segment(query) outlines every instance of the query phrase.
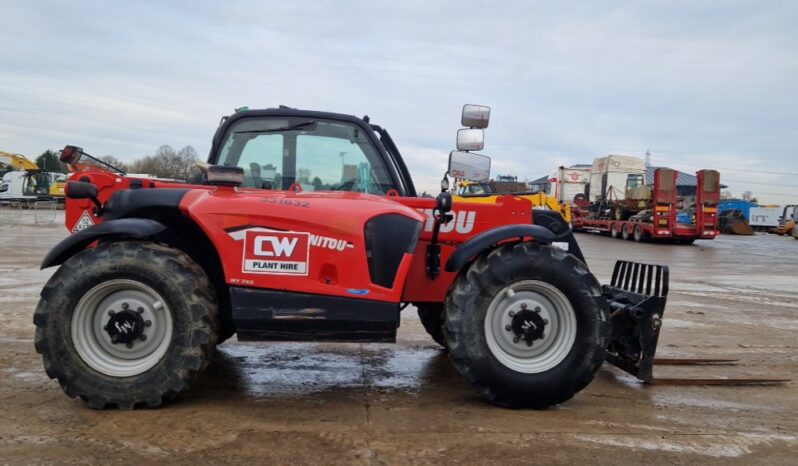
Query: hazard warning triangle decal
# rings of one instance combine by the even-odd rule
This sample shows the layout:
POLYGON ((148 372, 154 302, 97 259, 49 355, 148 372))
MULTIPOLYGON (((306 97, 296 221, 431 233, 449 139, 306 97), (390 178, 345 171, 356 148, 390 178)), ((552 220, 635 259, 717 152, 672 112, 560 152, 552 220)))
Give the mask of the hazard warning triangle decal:
POLYGON ((71 231, 72 233, 76 233, 82 230, 94 225, 93 219, 91 217, 88 211, 84 211, 83 213, 71 231))

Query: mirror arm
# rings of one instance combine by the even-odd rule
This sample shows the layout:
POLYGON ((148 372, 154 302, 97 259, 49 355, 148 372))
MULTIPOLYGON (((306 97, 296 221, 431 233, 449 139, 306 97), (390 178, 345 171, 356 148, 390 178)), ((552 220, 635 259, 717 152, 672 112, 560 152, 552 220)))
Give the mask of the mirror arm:
MULTIPOLYGON (((441 248, 438 240, 441 225, 453 220, 453 216, 450 212, 452 205, 452 199, 450 193, 443 191, 437 196, 435 209, 433 210, 434 222, 431 243, 427 246, 426 255, 426 271, 429 277, 434 280, 440 274, 441 248)), ((444 178, 448 182, 445 174, 444 178)))

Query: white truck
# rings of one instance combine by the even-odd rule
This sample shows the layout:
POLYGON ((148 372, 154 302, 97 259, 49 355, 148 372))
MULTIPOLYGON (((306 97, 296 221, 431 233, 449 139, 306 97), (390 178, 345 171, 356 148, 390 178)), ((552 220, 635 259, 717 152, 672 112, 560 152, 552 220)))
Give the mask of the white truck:
POLYGON ((587 184, 589 183, 591 170, 589 167, 567 167, 561 166, 549 174, 547 195, 555 198, 561 203, 572 203, 578 195, 584 196, 587 184))
POLYGON ((782 207, 751 207, 749 213, 749 225, 756 230, 767 230, 771 228, 775 228, 779 226, 779 222, 784 210, 782 207))
POLYGON ((645 184, 646 165, 643 159, 637 157, 618 155, 609 155, 594 160, 590 174, 590 181, 589 202, 600 202, 604 200, 625 200, 627 189, 645 184))

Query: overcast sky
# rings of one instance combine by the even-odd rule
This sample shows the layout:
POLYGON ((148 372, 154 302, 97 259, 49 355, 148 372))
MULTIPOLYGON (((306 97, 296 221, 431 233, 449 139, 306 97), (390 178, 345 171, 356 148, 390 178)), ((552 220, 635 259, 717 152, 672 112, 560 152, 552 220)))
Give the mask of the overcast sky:
POLYGON ((0 0, 0 149, 35 156, 47 149, 76 143, 93 155, 113 155, 127 161, 153 152, 160 144, 193 145, 204 158, 219 118, 240 106, 267 107, 280 105, 372 116, 372 121, 390 129, 421 189, 433 190, 444 171, 464 102, 490 105, 493 110, 484 153, 494 157, 493 174, 514 174, 532 180, 563 164, 586 163, 609 153, 642 156, 649 149, 654 163, 693 172, 700 168, 716 168, 736 195, 748 189, 768 203, 798 203, 798 1, 596 1, 592 2, 276 1, 18 1, 0 0))

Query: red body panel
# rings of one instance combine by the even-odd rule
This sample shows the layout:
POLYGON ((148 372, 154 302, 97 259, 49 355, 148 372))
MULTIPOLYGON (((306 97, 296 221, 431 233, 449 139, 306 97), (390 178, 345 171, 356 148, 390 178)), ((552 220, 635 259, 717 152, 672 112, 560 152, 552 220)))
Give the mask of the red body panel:
MULTIPOLYGON (((348 192, 326 192, 310 193, 187 185, 144 180, 144 188, 174 188, 191 189, 180 202, 180 209, 201 227, 220 255, 226 282, 230 285, 391 302, 442 302, 457 273, 443 271, 433 280, 426 272, 426 249, 432 238, 433 222, 431 216, 436 200, 432 198, 384 197, 348 192), (398 214, 422 222, 420 237, 413 254, 406 254, 401 262, 392 289, 371 283, 364 239, 364 226, 369 219, 382 214, 398 214)), ((451 212, 455 218, 440 228, 441 269, 459 244, 482 232, 505 224, 532 224, 532 206, 530 202, 513 196, 506 196, 494 204, 454 204, 451 212)), ((89 181, 99 187, 99 198, 104 204, 115 191, 130 188, 130 179, 98 170, 74 174, 71 179, 89 181)), ((67 199, 66 226, 70 231, 88 214, 94 223, 102 222, 102 218, 91 215, 93 204, 87 200, 67 199)))

